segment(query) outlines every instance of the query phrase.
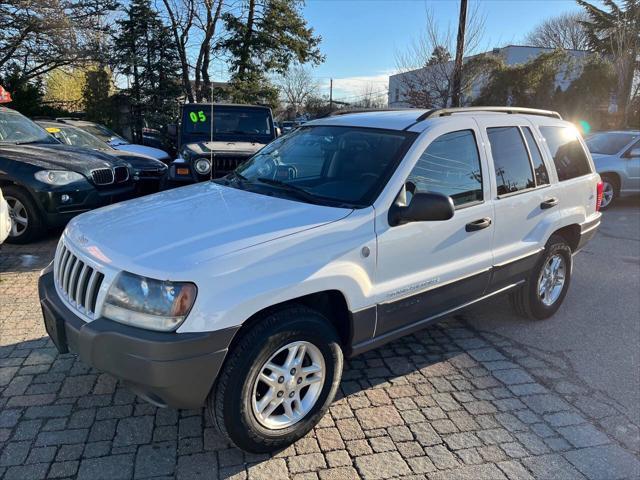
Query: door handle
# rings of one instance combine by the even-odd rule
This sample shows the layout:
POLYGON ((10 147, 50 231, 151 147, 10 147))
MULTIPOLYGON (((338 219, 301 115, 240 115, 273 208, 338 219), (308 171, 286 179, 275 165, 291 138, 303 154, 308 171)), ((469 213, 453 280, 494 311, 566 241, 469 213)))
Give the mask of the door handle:
POLYGON ((544 210, 544 209, 548 209, 558 205, 559 202, 557 198, 553 197, 544 201, 540 204, 540 208, 544 210))
POLYGON ((466 224, 465 229, 467 232, 471 232, 481 230, 486 228, 490 226, 491 224, 491 219, 487 217, 485 217, 466 224))

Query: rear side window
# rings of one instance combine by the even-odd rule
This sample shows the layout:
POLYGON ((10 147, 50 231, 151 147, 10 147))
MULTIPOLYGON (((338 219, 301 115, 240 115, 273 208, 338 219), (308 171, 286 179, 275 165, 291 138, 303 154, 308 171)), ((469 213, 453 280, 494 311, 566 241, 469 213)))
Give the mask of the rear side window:
POLYGON ((498 195, 503 195, 535 187, 535 184, 527 150, 524 143, 522 136, 518 127, 496 127, 487 129, 487 133, 489 138, 494 165, 497 185, 497 191, 498 195))
POLYGON ((539 128, 546 141, 554 161, 559 180, 562 181, 585 175, 591 173, 591 168, 589 164, 587 155, 578 139, 576 131, 568 127, 543 126, 539 128))
POLYGON ((549 179, 547 170, 536 142, 531 131, 528 127, 523 127, 522 130, 529 148, 537 185, 542 185, 549 184, 549 179))
POLYGON ((464 130, 445 134, 437 138, 429 145, 416 164, 408 179, 410 182, 414 183, 418 192, 435 192, 444 194, 451 197, 456 207, 475 202, 482 201, 482 179, 480 162, 475 137, 471 130, 464 130))

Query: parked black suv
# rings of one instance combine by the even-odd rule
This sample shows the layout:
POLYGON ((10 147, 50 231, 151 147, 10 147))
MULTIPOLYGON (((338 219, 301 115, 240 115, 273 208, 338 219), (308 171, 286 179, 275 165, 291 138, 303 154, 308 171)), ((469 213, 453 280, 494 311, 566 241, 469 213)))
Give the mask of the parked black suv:
POLYGON ((154 158, 133 152, 115 149, 99 138, 77 127, 56 121, 37 121, 36 123, 62 143, 69 145, 100 151, 110 155, 115 156, 128 163, 132 168, 133 179, 136 183, 136 195, 142 195, 157 192, 164 181, 168 168, 164 163, 154 158))
POLYGON ((85 211, 131 197, 134 188, 129 165, 124 161, 100 152, 64 145, 36 124, 19 113, 5 107, 0 107, 0 186, 10 209, 10 215, 17 226, 10 235, 6 242, 27 243, 37 238, 49 227, 61 226, 74 216, 85 211))
POLYGON ((185 104, 182 109, 178 138, 178 156, 171 165, 169 171, 169 186, 176 186, 221 177, 236 169, 238 165, 253 155, 264 146, 276 138, 276 132, 270 108, 262 106, 226 104, 185 104))

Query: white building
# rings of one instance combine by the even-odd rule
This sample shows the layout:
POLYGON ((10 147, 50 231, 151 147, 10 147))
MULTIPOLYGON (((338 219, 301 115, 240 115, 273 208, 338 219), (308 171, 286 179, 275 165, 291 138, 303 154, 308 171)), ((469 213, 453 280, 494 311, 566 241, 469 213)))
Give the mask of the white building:
MULTIPOLYGON (((407 86, 411 84, 411 75, 419 77, 421 75, 432 77, 434 75, 423 75, 429 69, 443 67, 424 67, 424 68, 389 76, 388 103, 389 108, 407 108, 412 106, 407 101, 407 86)), ((553 49, 527 46, 510 45, 501 48, 497 48, 485 53, 501 56, 506 64, 510 66, 525 63, 543 53, 554 51, 553 49)), ((556 87, 560 87, 564 91, 581 73, 581 68, 571 68, 567 67, 561 70, 556 77, 556 87)), ((480 95, 483 85, 483 80, 479 79, 471 88, 471 92, 464 99, 464 103, 469 103, 480 95)), ((583 59, 589 52, 581 50, 566 50, 573 59, 583 59)), ((447 70, 453 69, 453 60, 446 65, 447 70)))

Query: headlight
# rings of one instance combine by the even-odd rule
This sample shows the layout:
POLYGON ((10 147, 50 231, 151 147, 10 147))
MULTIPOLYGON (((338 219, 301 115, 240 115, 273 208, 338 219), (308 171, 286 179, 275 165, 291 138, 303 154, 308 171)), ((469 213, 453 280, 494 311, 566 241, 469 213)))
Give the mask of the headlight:
POLYGON ((151 279, 126 272, 121 272, 110 287, 105 300, 103 313, 105 317, 118 322, 152 330, 163 331, 173 331, 184 321, 195 301, 197 290, 195 284, 186 282, 174 282, 151 279))
POLYGON ((195 169, 199 174, 204 175, 209 173, 211 169, 211 163, 206 159, 198 159, 195 163, 194 168, 195 166, 195 169))
POLYGON ((44 170, 35 173, 34 176, 38 181, 51 185, 56 185, 60 186, 83 180, 86 178, 78 173, 70 171, 44 170))

